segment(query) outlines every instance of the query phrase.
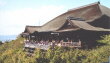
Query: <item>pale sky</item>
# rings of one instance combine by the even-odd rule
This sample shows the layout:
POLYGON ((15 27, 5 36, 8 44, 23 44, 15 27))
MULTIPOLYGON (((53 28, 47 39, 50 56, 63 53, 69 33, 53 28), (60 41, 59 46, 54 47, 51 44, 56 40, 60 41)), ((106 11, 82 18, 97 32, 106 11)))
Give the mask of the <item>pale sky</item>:
MULTIPOLYGON (((59 15, 69 10, 70 9, 85 5, 99 1, 99 0, 0 0, 0 35, 17 35, 24 31, 26 25, 31 25, 35 26, 42 25, 54 18, 59 15)), ((105 6, 110 8, 110 0, 100 0, 101 2, 101 4, 105 6)))

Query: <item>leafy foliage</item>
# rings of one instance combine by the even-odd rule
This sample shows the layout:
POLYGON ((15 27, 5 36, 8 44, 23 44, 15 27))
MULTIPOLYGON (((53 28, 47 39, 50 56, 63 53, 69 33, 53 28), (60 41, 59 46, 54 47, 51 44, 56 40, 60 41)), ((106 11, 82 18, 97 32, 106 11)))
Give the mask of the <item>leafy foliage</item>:
MULTIPOLYGON (((110 46, 108 45, 101 46, 96 48, 97 49, 90 49, 86 50, 78 49, 71 48, 65 47, 67 48, 63 47, 55 47, 55 49, 54 50, 50 49, 49 49, 46 51, 40 49, 36 49, 34 53, 31 57, 27 56, 27 52, 24 52, 23 49, 23 40, 25 39, 21 38, 19 38, 17 39, 12 41, 8 43, 4 43, 4 44, 0 46, 0 63, 96 63, 107 62, 108 60, 109 55, 110 57, 110 46)), ((103 41, 104 40, 104 42, 110 40, 109 36, 103 36, 105 37, 101 40, 99 41, 103 41), (109 38, 107 39, 104 38, 109 38)))
POLYGON ((3 44, 1 40, 0 43, 1 46, 3 44))
POLYGON ((102 40, 98 40, 99 43, 104 43, 102 44, 110 45, 110 35, 103 35, 105 36, 101 36, 102 40))

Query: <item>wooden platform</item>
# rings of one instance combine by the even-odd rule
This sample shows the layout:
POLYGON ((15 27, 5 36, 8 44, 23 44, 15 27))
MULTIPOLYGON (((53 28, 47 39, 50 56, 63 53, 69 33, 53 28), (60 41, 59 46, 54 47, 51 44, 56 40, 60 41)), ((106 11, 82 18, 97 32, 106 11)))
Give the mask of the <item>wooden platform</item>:
POLYGON ((81 42, 80 41, 78 42, 62 42, 58 43, 54 42, 33 42, 25 41, 24 47, 29 48, 37 48, 41 49, 48 50, 50 46, 54 46, 52 47, 56 46, 65 47, 73 47, 71 48, 77 47, 77 48, 81 47, 81 42))

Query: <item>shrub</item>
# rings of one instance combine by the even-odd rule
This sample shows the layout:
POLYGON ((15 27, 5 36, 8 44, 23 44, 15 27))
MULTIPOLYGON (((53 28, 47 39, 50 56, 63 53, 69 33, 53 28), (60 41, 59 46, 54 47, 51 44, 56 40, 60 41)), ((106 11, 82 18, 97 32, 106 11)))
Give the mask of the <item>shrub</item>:
POLYGON ((108 45, 101 46, 93 49, 84 49, 86 50, 77 49, 66 47, 67 48, 63 47, 55 47, 53 51, 53 49, 48 49, 47 51, 39 49, 36 49, 34 53, 35 54, 29 57, 28 55, 27 57, 27 52, 23 52, 23 42, 22 44, 23 38, 19 38, 15 40, 8 43, 3 43, 5 44, 1 45, 0 50, 0 63, 96 63, 107 62, 108 60, 109 55, 110 57, 110 45, 107 44, 109 44, 109 40, 110 38, 107 37, 110 37, 110 36, 107 35, 105 36, 100 40, 99 40, 102 44, 102 42, 108 45))
POLYGON ((110 45, 110 35, 105 35, 100 37, 103 39, 99 40, 98 41, 98 42, 106 45, 110 45))
POLYGON ((3 44, 1 40, 0 43, 1 46, 3 44))

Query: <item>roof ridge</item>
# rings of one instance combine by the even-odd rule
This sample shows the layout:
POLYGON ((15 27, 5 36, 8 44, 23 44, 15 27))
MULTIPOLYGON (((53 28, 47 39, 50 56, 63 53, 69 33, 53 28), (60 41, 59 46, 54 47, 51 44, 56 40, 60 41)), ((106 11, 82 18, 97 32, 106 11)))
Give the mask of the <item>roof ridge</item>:
POLYGON ((110 16, 110 11, 109 13, 110 9, 109 8, 103 5, 98 5, 100 10, 103 16, 104 15, 110 16))
POLYGON ((40 26, 34 26, 26 25, 26 27, 42 27, 40 26))
POLYGON ((79 9, 86 7, 88 7, 94 5, 100 4, 100 2, 97 2, 93 3, 81 6, 68 10, 69 11, 71 11, 79 9))

